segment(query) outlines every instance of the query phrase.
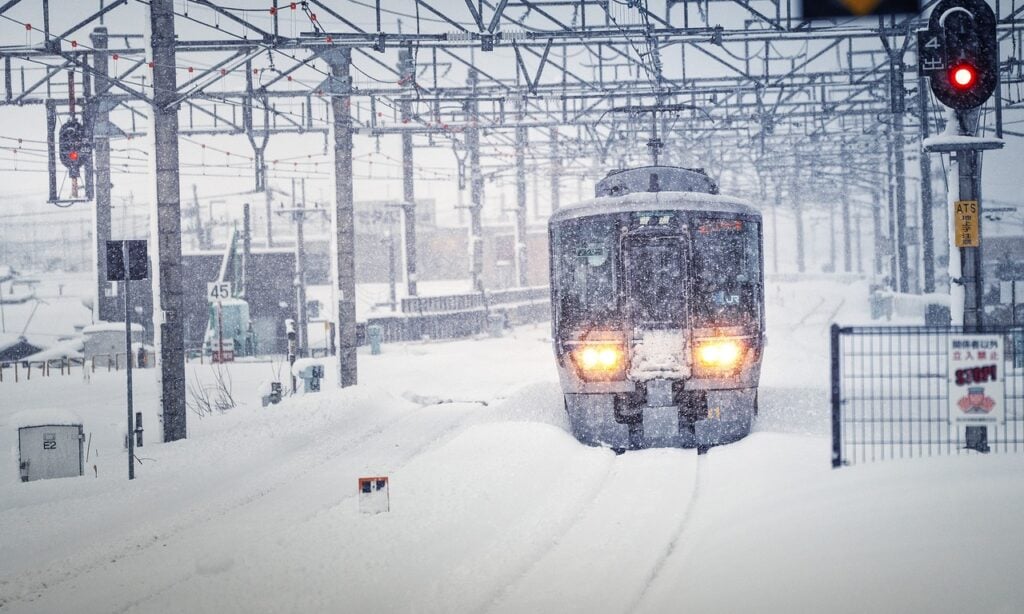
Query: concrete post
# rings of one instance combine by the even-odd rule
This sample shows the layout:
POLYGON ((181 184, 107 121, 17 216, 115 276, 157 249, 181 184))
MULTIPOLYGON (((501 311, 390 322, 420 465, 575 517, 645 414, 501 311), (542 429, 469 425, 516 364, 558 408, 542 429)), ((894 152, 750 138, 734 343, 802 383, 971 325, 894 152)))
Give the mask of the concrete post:
POLYGON ((483 197, 483 179, 481 171, 478 112, 478 101, 475 94, 478 77, 475 69, 469 68, 467 83, 474 92, 466 103, 466 107, 468 127, 466 131, 466 142, 470 167, 470 273, 473 290, 478 292, 483 291, 482 269, 483 251, 482 213, 483 197))
POLYGON ((351 99, 349 94, 351 90, 351 50, 346 48, 333 48, 322 54, 330 66, 334 84, 343 93, 333 92, 331 99, 334 139, 334 153, 336 190, 334 247, 338 297, 337 318, 339 386, 344 387, 357 384, 355 285, 353 169, 352 151, 353 147, 353 127, 350 111, 351 99))
POLYGON ((841 150, 842 169, 841 186, 841 219, 843 238, 843 271, 849 274, 852 270, 851 221, 850 201, 848 192, 849 190, 849 175, 852 171, 850 163, 850 158, 844 143, 841 150))
MULTIPOLYGON (((921 199, 921 229, 922 245, 923 289, 925 293, 932 293, 935 289, 933 211, 932 181, 930 156, 923 153, 920 155, 921 199)), ((928 78, 922 77, 919 81, 918 91, 920 135, 922 142, 929 137, 930 129, 928 115, 928 93, 930 85, 928 78)))
POLYGON ((306 298, 305 263, 304 230, 305 206, 305 178, 301 179, 302 190, 301 199, 296 198, 294 177, 292 183, 292 213, 296 224, 295 253, 295 297, 296 307, 298 352, 299 356, 307 356, 309 351, 308 338, 308 324, 306 298))
POLYGON ((156 210, 154 218, 158 254, 154 277, 158 290, 154 303, 155 330, 160 357, 161 400, 164 442, 186 438, 186 395, 183 314, 183 291, 181 257, 181 216, 178 139, 178 107, 170 107, 177 95, 176 78, 174 0, 150 0, 150 37, 153 83, 152 130, 153 146, 151 159, 154 166, 156 210))
MULTIPOLYGON (((790 186, 789 197, 794 210, 794 218, 796 238, 796 261, 798 272, 802 273, 806 270, 805 255, 805 245, 802 198, 798 191, 798 171, 795 169, 790 181, 790 186)), ((799 169, 800 161, 797 157, 797 167, 799 169)))
POLYGON ((891 137, 893 141, 896 207, 896 216, 894 222, 895 231, 896 255, 898 261, 899 277, 899 291, 904 293, 909 292, 909 265, 907 252, 906 231, 907 212, 906 207, 906 176, 904 146, 904 117, 902 112, 894 114, 893 130, 891 137))
MULTIPOLYGON (((525 160, 525 150, 528 136, 527 127, 517 124, 515 132, 516 200, 515 222, 516 226, 515 239, 516 243, 515 248, 516 268, 518 285, 522 287, 527 285, 527 256, 526 244, 527 194, 525 160)), ((521 124, 525 118, 525 101, 520 99, 518 114, 518 120, 521 124)))
MULTIPOLYGON (((114 321, 120 316, 117 297, 108 296, 107 290, 110 286, 106 273, 106 244, 111 238, 111 191, 110 146, 109 135, 97 133, 94 137, 93 148, 93 159, 95 167, 95 189, 94 232, 95 275, 97 293, 94 305, 94 313, 97 320, 114 321)), ((89 35, 95 51, 93 67, 96 71, 95 86, 93 125, 109 125, 109 112, 106 107, 104 94, 110 90, 110 85, 106 79, 109 73, 109 55, 103 52, 108 48, 108 32, 106 26, 99 26, 89 35)))
MULTIPOLYGON (((404 240, 407 293, 410 297, 418 295, 417 282, 416 219, 416 211, 414 185, 413 134, 405 131, 402 135, 403 200, 404 240)), ((402 84, 407 87, 411 87, 415 79, 415 75, 411 49, 406 48, 399 52, 399 68, 402 84)), ((402 123, 407 125, 412 119, 411 101, 403 98, 400 105, 402 123)))

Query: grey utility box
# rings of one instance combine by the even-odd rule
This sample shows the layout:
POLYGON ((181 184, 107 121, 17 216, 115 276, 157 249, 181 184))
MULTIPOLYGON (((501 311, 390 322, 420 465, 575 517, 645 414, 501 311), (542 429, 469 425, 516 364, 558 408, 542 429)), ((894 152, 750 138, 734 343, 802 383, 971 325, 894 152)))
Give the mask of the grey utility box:
POLYGON ((46 424, 19 427, 19 465, 21 481, 56 478, 83 476, 84 464, 83 454, 84 440, 82 424, 46 424))

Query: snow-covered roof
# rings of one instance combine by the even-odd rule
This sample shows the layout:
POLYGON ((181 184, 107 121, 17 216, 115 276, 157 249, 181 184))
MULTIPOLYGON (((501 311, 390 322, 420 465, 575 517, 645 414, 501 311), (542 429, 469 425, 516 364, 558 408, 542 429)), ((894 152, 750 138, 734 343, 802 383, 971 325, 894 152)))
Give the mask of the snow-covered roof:
POLYGON ((302 371, 308 367, 318 365, 324 365, 324 359, 312 358, 298 358, 292 366, 292 374, 298 377, 300 376, 302 371))
POLYGON ((21 360, 32 362, 37 361, 53 360, 65 358, 82 358, 84 342, 83 338, 79 337, 64 341, 26 357, 21 360))
MULTIPOLYGON (((90 334, 104 332, 124 332, 125 326, 124 322, 100 322, 87 326, 82 329, 82 333, 87 335, 90 334)), ((132 323, 132 332, 144 332, 144 327, 140 324, 136 323, 132 323)))
POLYGON ((7 420, 6 426, 15 429, 27 427, 50 425, 79 425, 83 424, 81 417, 74 412, 64 409, 51 409, 43 408, 22 411, 12 414, 7 420))
POLYGON ((0 352, 1 352, 20 343, 24 342, 38 348, 44 347, 38 343, 34 343, 24 336, 17 334, 0 334, 0 352))
POLYGON ((760 216, 760 212, 746 200, 727 196, 693 192, 643 192, 614 197, 600 197, 579 202, 559 209, 552 214, 550 219, 552 223, 565 220, 617 212, 642 212, 656 208, 660 210, 690 210, 708 212, 718 212, 760 216))

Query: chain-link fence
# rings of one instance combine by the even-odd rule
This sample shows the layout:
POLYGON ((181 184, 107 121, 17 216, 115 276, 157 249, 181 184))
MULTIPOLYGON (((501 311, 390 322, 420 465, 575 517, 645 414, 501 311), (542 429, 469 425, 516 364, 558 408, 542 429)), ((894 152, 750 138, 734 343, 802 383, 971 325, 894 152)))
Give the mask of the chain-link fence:
POLYGON ((844 327, 832 326, 831 339, 832 461, 834 467, 881 460, 962 453, 969 451, 1024 452, 1024 327, 989 327, 971 334, 958 327, 844 327))

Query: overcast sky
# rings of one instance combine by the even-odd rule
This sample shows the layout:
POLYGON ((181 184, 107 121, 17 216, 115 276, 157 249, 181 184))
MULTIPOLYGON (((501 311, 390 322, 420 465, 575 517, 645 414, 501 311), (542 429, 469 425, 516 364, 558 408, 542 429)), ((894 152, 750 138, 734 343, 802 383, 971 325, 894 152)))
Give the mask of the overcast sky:
MULTIPOLYGON (((45 114, 42 106, 0 107, 0 148, 18 145, 12 139, 25 139, 18 153, 0 150, 0 176, 7 200, 38 202, 44 199, 47 191, 41 142, 45 139, 45 114)), ((193 182, 202 197, 251 190, 253 181, 247 158, 253 154, 245 137, 190 137, 181 141, 182 190, 189 197, 193 182)), ((317 135, 271 137, 267 150, 267 160, 280 162, 271 166, 274 187, 288 188, 288 177, 299 174, 309 177, 309 198, 331 199, 334 185, 329 176, 331 156, 324 137, 317 135)), ((362 200, 401 198, 399 137, 376 138, 356 137, 356 198, 362 200)), ((417 148, 417 165, 421 170, 416 189, 418 197, 438 199, 441 210, 451 209, 457 201, 455 157, 450 143, 439 137, 437 148, 417 148)), ((142 207, 150 190, 145 172, 146 139, 114 140, 114 203, 125 202, 130 196, 142 207)), ((1009 137, 1007 149, 985 155, 984 186, 986 197, 999 201, 1019 202, 1019 173, 1024 157, 1021 137, 1009 137)), ((181 0, 174 3, 178 13, 189 12, 189 19, 179 18, 178 35, 182 38, 231 38, 249 34, 206 8, 181 0)), ((42 34, 26 31, 23 23, 42 24, 37 1, 27 0, 0 19, 0 45, 39 44, 42 34)), ((144 4, 134 1, 113 11, 105 23, 113 34, 144 33, 149 14, 144 4)), ((79 21, 100 3, 81 0, 51 0, 54 10, 52 31, 62 31, 79 21)), ((415 28, 413 0, 390 0, 384 4, 393 12, 384 15, 384 31, 415 28)), ((348 19, 371 31, 376 28, 371 10, 352 0, 330 3, 348 19)), ((284 36, 309 31, 309 20, 299 11, 288 10, 285 1, 279 28, 284 36)), ((504 198, 506 207, 515 202, 510 181, 501 188, 489 184, 487 210, 495 214, 504 198)), ((730 28, 743 16, 741 9, 712 2, 713 19, 730 28)), ((563 182, 563 203, 575 200, 578 190, 587 195, 593 187, 591 177, 582 182, 571 176, 563 182)), ((356 83, 374 84, 374 79, 392 79, 368 62, 357 59, 356 83)), ((270 28, 270 15, 263 6, 268 3, 236 1, 230 5, 259 7, 246 16, 259 27, 270 28)), ((468 24, 469 17, 462 0, 433 0, 434 5, 448 5, 447 14, 468 24)), ((515 61, 512 53, 475 54, 481 68, 515 61)), ((449 31, 453 28, 421 10, 421 29, 428 31, 449 31)), ((1006 128, 1024 132, 1024 118, 1019 110, 1006 111, 1006 128)), ((711 62, 702 62, 692 54, 686 67, 690 73, 717 70, 711 62)), ((218 61, 209 57, 179 57, 179 64, 194 65, 198 69, 218 61)), ((464 72, 443 67, 441 82, 464 83, 464 72)), ((542 211, 547 209, 548 191, 547 177, 541 177, 538 185, 542 211)), ((637 22, 635 11, 619 6, 616 14, 622 23, 637 22)), ((678 70, 678 56, 663 57, 667 74, 678 70)), ((130 114, 119 111, 114 119, 123 129, 130 129, 130 114)), ((916 163, 908 164, 909 191, 915 193, 916 163)), ((30 84, 41 78, 41 67, 25 72, 25 80, 30 84)), ((270 55, 258 57, 253 66, 269 67, 270 55)), ((87 30, 70 36, 87 46, 87 30)), ((651 2, 653 12, 664 14, 663 2, 651 2)), ((394 52, 381 56, 386 63, 395 63, 394 52)), ((394 111, 384 108, 382 121, 388 121, 394 111)), ((145 118, 136 118, 138 130, 145 130, 145 118)), ((280 107, 297 114, 298 109, 282 102, 280 107)), ((484 163, 509 164, 510 160, 491 159, 484 163)), ((143 46, 142 39, 132 39, 131 46, 143 46)), ((321 77, 314 74, 302 77, 307 82, 321 77)), ((187 126, 188 118, 182 112, 179 122, 187 126)), ((179 84, 189 76, 179 71, 179 84)), ((420 56, 419 65, 430 61, 420 56)), ((63 98, 63 88, 54 95, 63 98)))

